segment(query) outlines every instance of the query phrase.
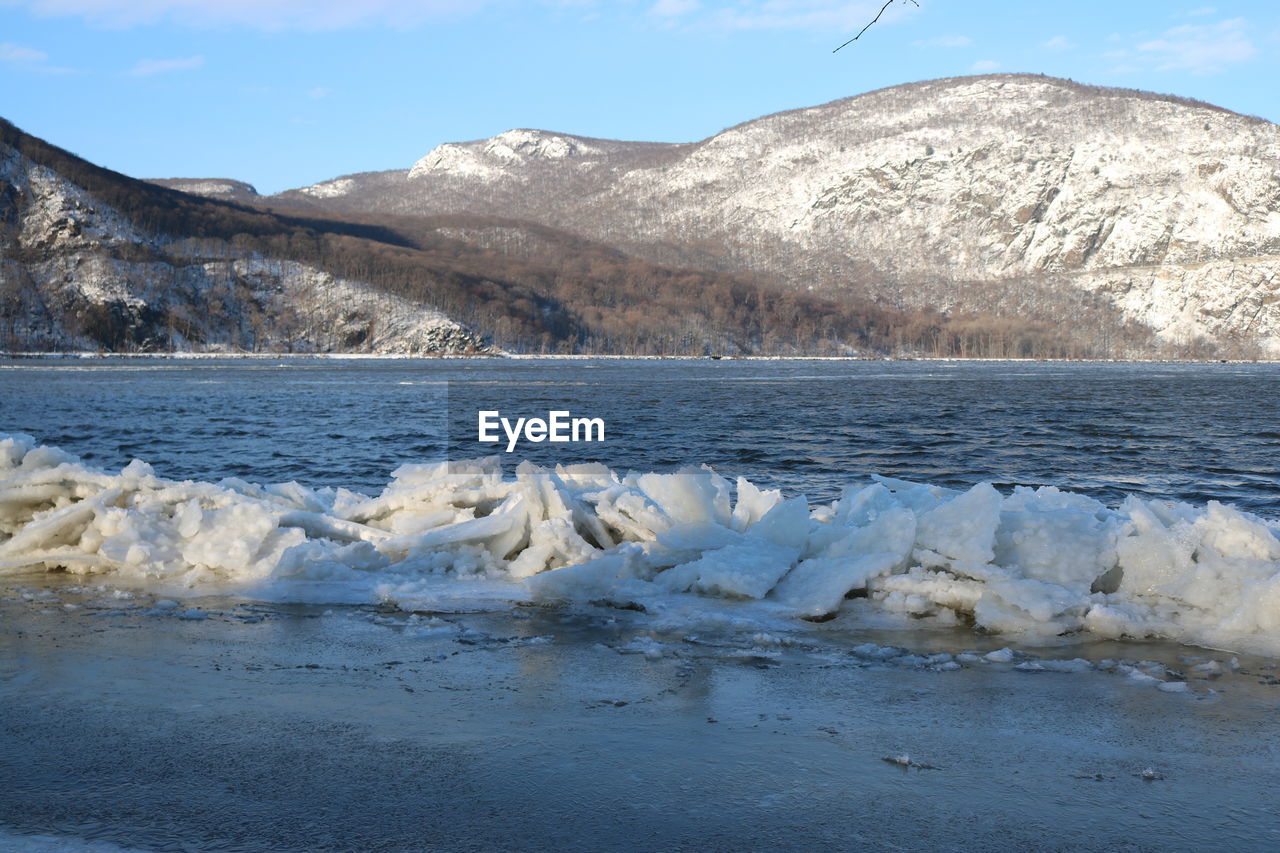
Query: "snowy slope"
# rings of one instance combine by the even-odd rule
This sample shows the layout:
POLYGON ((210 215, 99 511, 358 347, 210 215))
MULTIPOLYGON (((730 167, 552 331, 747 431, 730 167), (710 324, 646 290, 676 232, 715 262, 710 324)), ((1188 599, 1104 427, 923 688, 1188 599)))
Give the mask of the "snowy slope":
POLYGON ((1062 310, 1049 293, 1098 293, 1128 319, 1156 329, 1165 340, 1250 341, 1280 355, 1280 127, 1187 100, 1024 75, 989 75, 912 84, 754 120, 690 145, 619 143, 530 130, 511 131, 488 140, 439 146, 405 172, 357 175, 300 191, 336 208, 407 213, 463 212, 521 217, 563 228, 660 262, 706 261, 685 248, 710 241, 722 246, 721 269, 767 271, 797 286, 865 292, 891 303, 956 310, 1062 310))
POLYGON ((185 192, 225 200, 252 202, 260 196, 257 190, 250 184, 237 180, 221 178, 173 178, 171 179, 148 179, 150 183, 185 192))
MULTIPOLYGON (((445 353, 480 350, 478 338, 439 311, 296 262, 235 250, 225 240, 175 240, 151 234, 77 185, 6 145, 0 145, 0 294, 0 349, 193 349, 209 351, 255 350, 300 352, 445 353)), ((221 193, 220 185, 188 189, 221 193)))

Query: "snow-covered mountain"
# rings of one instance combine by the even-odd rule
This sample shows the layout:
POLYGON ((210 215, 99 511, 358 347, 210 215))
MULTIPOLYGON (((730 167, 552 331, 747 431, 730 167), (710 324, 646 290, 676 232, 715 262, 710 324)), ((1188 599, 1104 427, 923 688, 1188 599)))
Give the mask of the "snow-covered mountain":
MULTIPOLYGON (((913 318, 873 306, 833 304, 801 294, 762 293, 754 279, 665 267, 633 258, 604 245, 535 223, 489 217, 380 217, 337 215, 315 208, 325 191, 293 204, 259 198, 248 185, 225 179, 137 180, 93 165, 0 119, 0 350, 212 351, 413 353, 580 352, 649 354, 886 352, 891 342, 882 329, 907 327, 913 318)), ((1043 351, 1059 352, 1075 343, 1053 331, 1035 338, 1043 351)), ((572 156, 575 151, 553 145, 526 152, 533 156, 572 156)), ((510 157, 526 149, 515 139, 510 157)))
POLYGON ((1236 351, 1280 355, 1280 126, 1184 99, 1026 75, 986 75, 910 84, 750 121, 693 144, 620 143, 535 130, 514 130, 483 141, 438 146, 406 170, 350 175, 277 197, 331 210, 408 214, 463 213, 520 218, 560 228, 652 261, 734 272, 765 273, 797 289, 863 295, 897 307, 1067 317, 1080 300, 1107 306, 1124 320, 1148 327, 1166 344, 1204 340, 1236 351))
POLYGON ((168 179, 147 179, 150 183, 184 192, 223 200, 247 202, 253 202, 259 198, 259 194, 254 186, 242 181, 224 178, 172 178, 168 179))
MULTIPOLYGON (((210 236, 160 233, 60 172, 35 161, 19 148, 22 143, 51 155, 93 179, 102 192, 122 199, 147 198, 145 185, 90 166, 6 126, 0 142, 0 350, 159 350, 420 353, 474 352, 482 348, 477 336, 436 309, 288 257, 271 256, 210 236)), ((187 188, 213 194, 243 193, 247 185, 221 180, 187 188)), ((184 197, 173 193, 159 201, 177 207, 184 197)))

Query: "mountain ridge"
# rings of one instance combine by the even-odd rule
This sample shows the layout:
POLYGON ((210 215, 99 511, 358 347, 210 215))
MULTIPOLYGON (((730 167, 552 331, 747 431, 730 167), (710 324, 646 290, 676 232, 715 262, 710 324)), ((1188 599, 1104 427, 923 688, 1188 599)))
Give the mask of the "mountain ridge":
POLYGON ((657 266, 546 226, 492 217, 336 217, 308 208, 209 199, 103 169, 0 120, 0 348, 16 351, 84 349, 114 351, 481 353, 501 351, 663 354, 742 353, 850 353, 869 346, 884 347, 883 328, 903 329, 922 320, 857 304, 834 304, 806 296, 775 293, 751 279, 657 266))
MULTIPOLYGON (((694 143, 623 142, 518 127, 484 140, 438 145, 405 169, 356 173, 266 197, 234 179, 156 179, 146 184, 97 168, 30 136, 22 143, 49 169, 72 176, 61 195, 71 199, 78 179, 91 200, 122 211, 133 236, 77 254, 125 265, 180 246, 185 255, 161 259, 162 274, 225 262, 289 263, 436 311, 468 328, 473 351, 481 338, 512 351, 1137 357, 1263 357, 1280 355, 1280 129, 1267 121, 1176 96, 1098 87, 1034 75, 980 75, 906 84, 746 121, 694 143)), ((10 282, 50 271, 21 234, 0 245, 10 282)), ((0 219, 22 219, 35 197, 12 169, 0 186, 0 219)), ((145 263, 118 274, 120 293, 147 290, 162 302, 145 263)), ((60 245, 54 231, 90 227, 71 215, 38 220, 46 245, 60 245)), ((370 346, 377 321, 364 317, 365 332, 327 338, 324 347, 370 346)), ((283 288, 282 280, 260 289, 249 313, 283 288)), ((231 265, 217 274, 226 288, 245 276, 231 265)), ((212 285, 183 283, 193 300, 212 285)), ((69 260, 57 274, 74 279, 69 260)))
POLYGON ((777 277, 791 287, 853 293, 892 306, 956 308, 951 295, 971 283, 989 282, 994 310, 1033 310, 1019 291, 1073 289, 1100 297, 1128 320, 1145 324, 1166 342, 1209 340, 1280 353, 1280 316, 1269 307, 1280 250, 1280 136, 1274 123, 1192 99, 1030 75, 979 75, 906 84, 752 119, 695 143, 645 143, 647 163, 615 157, 585 169, 581 158, 529 159, 483 155, 513 133, 588 140, 555 132, 509 131, 487 140, 439 145, 406 171, 349 176, 316 201, 321 210, 419 215, 449 213, 511 216, 561 228, 655 262, 777 277), (1259 296, 1252 312, 1232 303, 1233 278, 1243 277, 1259 296), (687 246, 715 243, 715 263, 687 246), (1120 273, 1136 269, 1155 272, 1147 282, 1120 273), (455 155, 439 169, 425 166, 442 153, 455 155), (904 241, 920 244, 918 251, 901 251, 904 241))

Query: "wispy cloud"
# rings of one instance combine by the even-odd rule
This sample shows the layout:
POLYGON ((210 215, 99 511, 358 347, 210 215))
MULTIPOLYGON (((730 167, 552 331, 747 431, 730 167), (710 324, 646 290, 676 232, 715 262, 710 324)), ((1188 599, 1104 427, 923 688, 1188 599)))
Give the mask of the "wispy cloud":
POLYGON ((206 61, 202 55, 188 57, 156 60, 152 59, 142 59, 127 73, 131 76, 141 77, 178 71, 192 70, 202 67, 206 61))
POLYGON ((977 73, 989 73, 998 70, 1002 65, 998 62, 990 59, 976 61, 971 67, 971 71, 977 73))
POLYGON ((1248 33, 1245 18, 1234 18, 1211 25, 1183 25, 1167 30, 1161 37, 1138 44, 1129 58, 1154 64, 1157 70, 1183 70, 1198 74, 1208 74, 1222 71, 1228 66, 1247 61, 1257 55, 1258 51, 1248 33))
POLYGON ((656 16, 664 18, 680 18, 698 11, 701 7, 699 0, 658 0, 650 9, 650 13, 656 16))
MULTIPOLYGON (((96 26, 119 28, 165 23, 200 29, 246 28, 273 31, 329 31, 378 26, 406 29, 436 20, 472 16, 487 10, 529 4, 576 15, 591 14, 605 5, 599 0, 0 0, 0 6, 20 7, 43 17, 76 17, 96 26)), ((653 17, 685 26, 726 30, 808 29, 857 32, 876 16, 885 0, 630 0, 626 5, 646 11, 653 17)), ((922 10, 910 0, 893 0, 877 25, 884 27, 922 10)))
POLYGON ((317 87, 307 91, 307 97, 312 100, 321 100, 329 96, 332 92, 331 90, 325 87, 317 87))
POLYGON ((1068 38, 1062 35, 1057 35, 1042 43, 1041 46, 1044 49, 1057 52, 1072 50, 1075 46, 1068 38))
MULTIPOLYGON (((736 0, 704 6, 699 22, 713 28, 729 30, 767 30, 806 29, 856 33, 872 20, 884 5, 882 0, 736 0)), ((877 26, 887 25, 918 12, 920 7, 898 0, 886 9, 877 26)))
MULTIPOLYGON (((24 7, 36 15, 50 17, 77 17, 99 26, 122 28, 165 22, 196 28, 247 27, 253 29, 323 31, 366 25, 413 26, 441 16, 469 15, 506 0, 8 0, 9 4, 24 7)), ((563 6, 565 0, 547 0, 548 5, 563 6)))
POLYGON ((45 52, 6 42, 0 44, 0 62, 16 64, 30 64, 41 63, 47 60, 48 56, 45 52))
POLYGON ((929 39, 917 40, 911 43, 916 47, 937 48, 961 48, 971 46, 974 42, 969 36, 963 35, 941 35, 929 39))
POLYGON ((74 69, 49 64, 47 54, 43 51, 9 42, 2 42, 0 46, 0 65, 25 71, 47 74, 61 74, 72 73, 74 69))

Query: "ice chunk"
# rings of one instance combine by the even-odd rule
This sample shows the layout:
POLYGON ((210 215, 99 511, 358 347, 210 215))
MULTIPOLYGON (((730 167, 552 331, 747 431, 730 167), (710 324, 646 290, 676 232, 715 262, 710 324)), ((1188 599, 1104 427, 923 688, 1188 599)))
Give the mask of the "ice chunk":
POLYGON ((632 543, 583 563, 567 566, 543 573, 529 579, 526 583, 536 599, 570 601, 615 600, 628 589, 639 589, 638 585, 627 582, 641 580, 645 574, 640 549, 632 543))
POLYGON ((774 543, 768 540, 749 537, 740 543, 707 552, 698 560, 674 567, 658 575, 655 581, 659 586, 672 591, 693 591, 714 595, 760 599, 764 597, 792 567, 798 555, 797 549, 774 543))
POLYGON ((984 586, 981 582, 956 576, 948 572, 930 571, 914 566, 908 572, 872 580, 869 584, 869 591, 872 599, 878 601, 885 610, 916 615, 935 614, 940 607, 962 612, 971 613, 983 596, 984 586))
POLYGON ((999 632, 1016 632, 1043 633, 1047 627, 1055 632, 1069 629, 1077 624, 1089 603, 1085 595, 1058 585, 1028 578, 1012 577, 1005 579, 991 578, 973 610, 976 623, 984 628, 999 632))
MULTIPOLYGON (((672 620, 714 618, 732 622, 748 605, 692 601, 672 607, 673 593, 691 592, 737 599, 769 599, 755 611, 817 617, 840 609, 850 591, 865 589, 868 598, 851 609, 897 624, 903 615, 928 618, 930 624, 973 623, 986 630, 1024 636, 1083 631, 1106 637, 1161 637, 1203 645, 1280 653, 1280 524, 1213 501, 1205 506, 1130 498, 1116 508, 1049 487, 1016 489, 1006 498, 986 483, 963 492, 884 478, 846 488, 837 501, 819 507, 739 480, 733 505, 729 483, 706 467, 619 476, 602 465, 561 466, 551 470, 525 463, 505 478, 497 458, 402 466, 378 497, 291 483, 264 486, 235 479, 212 483, 166 481, 138 460, 116 473, 104 472, 24 436, 0 436, 0 575, 46 569, 100 575, 111 583, 184 599, 190 593, 246 593, 272 600, 398 602, 403 606, 442 606, 454 600, 521 601, 531 594, 547 600, 646 602, 672 620)), ((1166 684, 1164 671, 1132 671, 1166 684)))
POLYGON ((652 637, 640 636, 634 638, 617 649, 621 654, 641 654, 648 659, 653 660, 661 659, 666 653, 666 646, 652 637))
MULTIPOLYGON (((522 522, 526 520, 518 512, 519 500, 504 505, 504 511, 494 513, 483 518, 473 519, 434 529, 418 534, 387 538, 376 544, 381 553, 398 553, 407 555, 457 544, 488 540, 505 541, 510 538, 503 535, 522 530, 522 522)), ((503 556, 511 549, 497 546, 494 551, 501 550, 503 556)))
POLYGON ((742 532, 757 522, 782 501, 780 490, 761 490, 743 477, 739 477, 736 484, 737 498, 732 517, 732 529, 742 532))
POLYGON ((837 557, 813 558, 799 562, 770 593, 770 597, 806 616, 816 617, 835 612, 849 591, 865 588, 869 579, 892 571, 900 563, 900 556, 892 553, 873 553, 855 557, 837 557))
POLYGON ((850 486, 845 488, 835 505, 833 513, 834 520, 843 525, 855 527, 860 527, 869 523, 887 510, 901 505, 898 499, 883 482, 877 482, 869 486, 859 487, 850 486))
POLYGON ((1193 524, 1184 520, 1177 521, 1171 526, 1154 512, 1151 505, 1135 497, 1128 497, 1120 509, 1127 518, 1128 534, 1117 542, 1118 560, 1123 572, 1119 590, 1132 595, 1148 595, 1157 593, 1160 587, 1186 574, 1192 567, 1198 540, 1193 524))
POLYGON ((32 436, 18 433, 0 438, 0 473, 8 472, 19 467, 25 457, 35 445, 35 441, 32 436))
POLYGON ((726 526, 730 526, 731 516, 728 482, 704 465, 700 470, 691 466, 672 474, 647 473, 637 477, 636 484, 673 522, 713 522, 726 526))
POLYGON ((1046 670, 1054 672, 1067 673, 1082 673, 1092 671, 1094 667, 1090 661, 1082 658, 1076 658, 1068 660, 1044 660, 1040 662, 1041 666, 1046 670))
POLYGON ((749 527, 747 532, 753 537, 757 537, 798 552, 804 548, 809 535, 809 513, 808 502, 802 497, 797 497, 775 505, 760 520, 749 527))
POLYGON ((995 534, 1000 521, 1001 494, 988 483, 981 483, 962 494, 939 504, 918 518, 917 545, 953 560, 976 563, 987 563, 994 559, 995 534))
POLYGON ((1047 506, 1042 501, 1025 501, 1020 509, 1005 508, 1001 514, 993 559, 999 565, 1009 567, 1016 566, 1028 577, 1087 592, 1095 580, 1116 565, 1116 525, 1109 520, 1100 519, 1098 511, 1102 506, 1079 508, 1047 506))
POLYGON ((508 563, 508 572, 511 577, 518 579, 529 577, 548 570, 583 563, 598 554, 598 550, 584 540, 567 518, 552 518, 539 523, 531 530, 528 544, 508 563))
POLYGON ((895 507, 878 514, 876 518, 864 526, 845 533, 842 537, 833 541, 816 554, 821 557, 855 557, 868 554, 896 554, 897 562, 893 568, 904 567, 911 554, 912 546, 916 538, 917 528, 915 516, 911 510, 901 507, 895 507))
POLYGON ((872 479, 878 484, 888 489, 893 495, 896 502, 911 509, 918 514, 930 511, 941 503, 959 494, 954 490, 934 485, 915 483, 873 474, 872 479))
POLYGON ((742 534, 720 524, 703 522, 679 524, 657 534, 657 544, 669 551, 681 553, 696 553, 740 543, 744 538, 742 534))

